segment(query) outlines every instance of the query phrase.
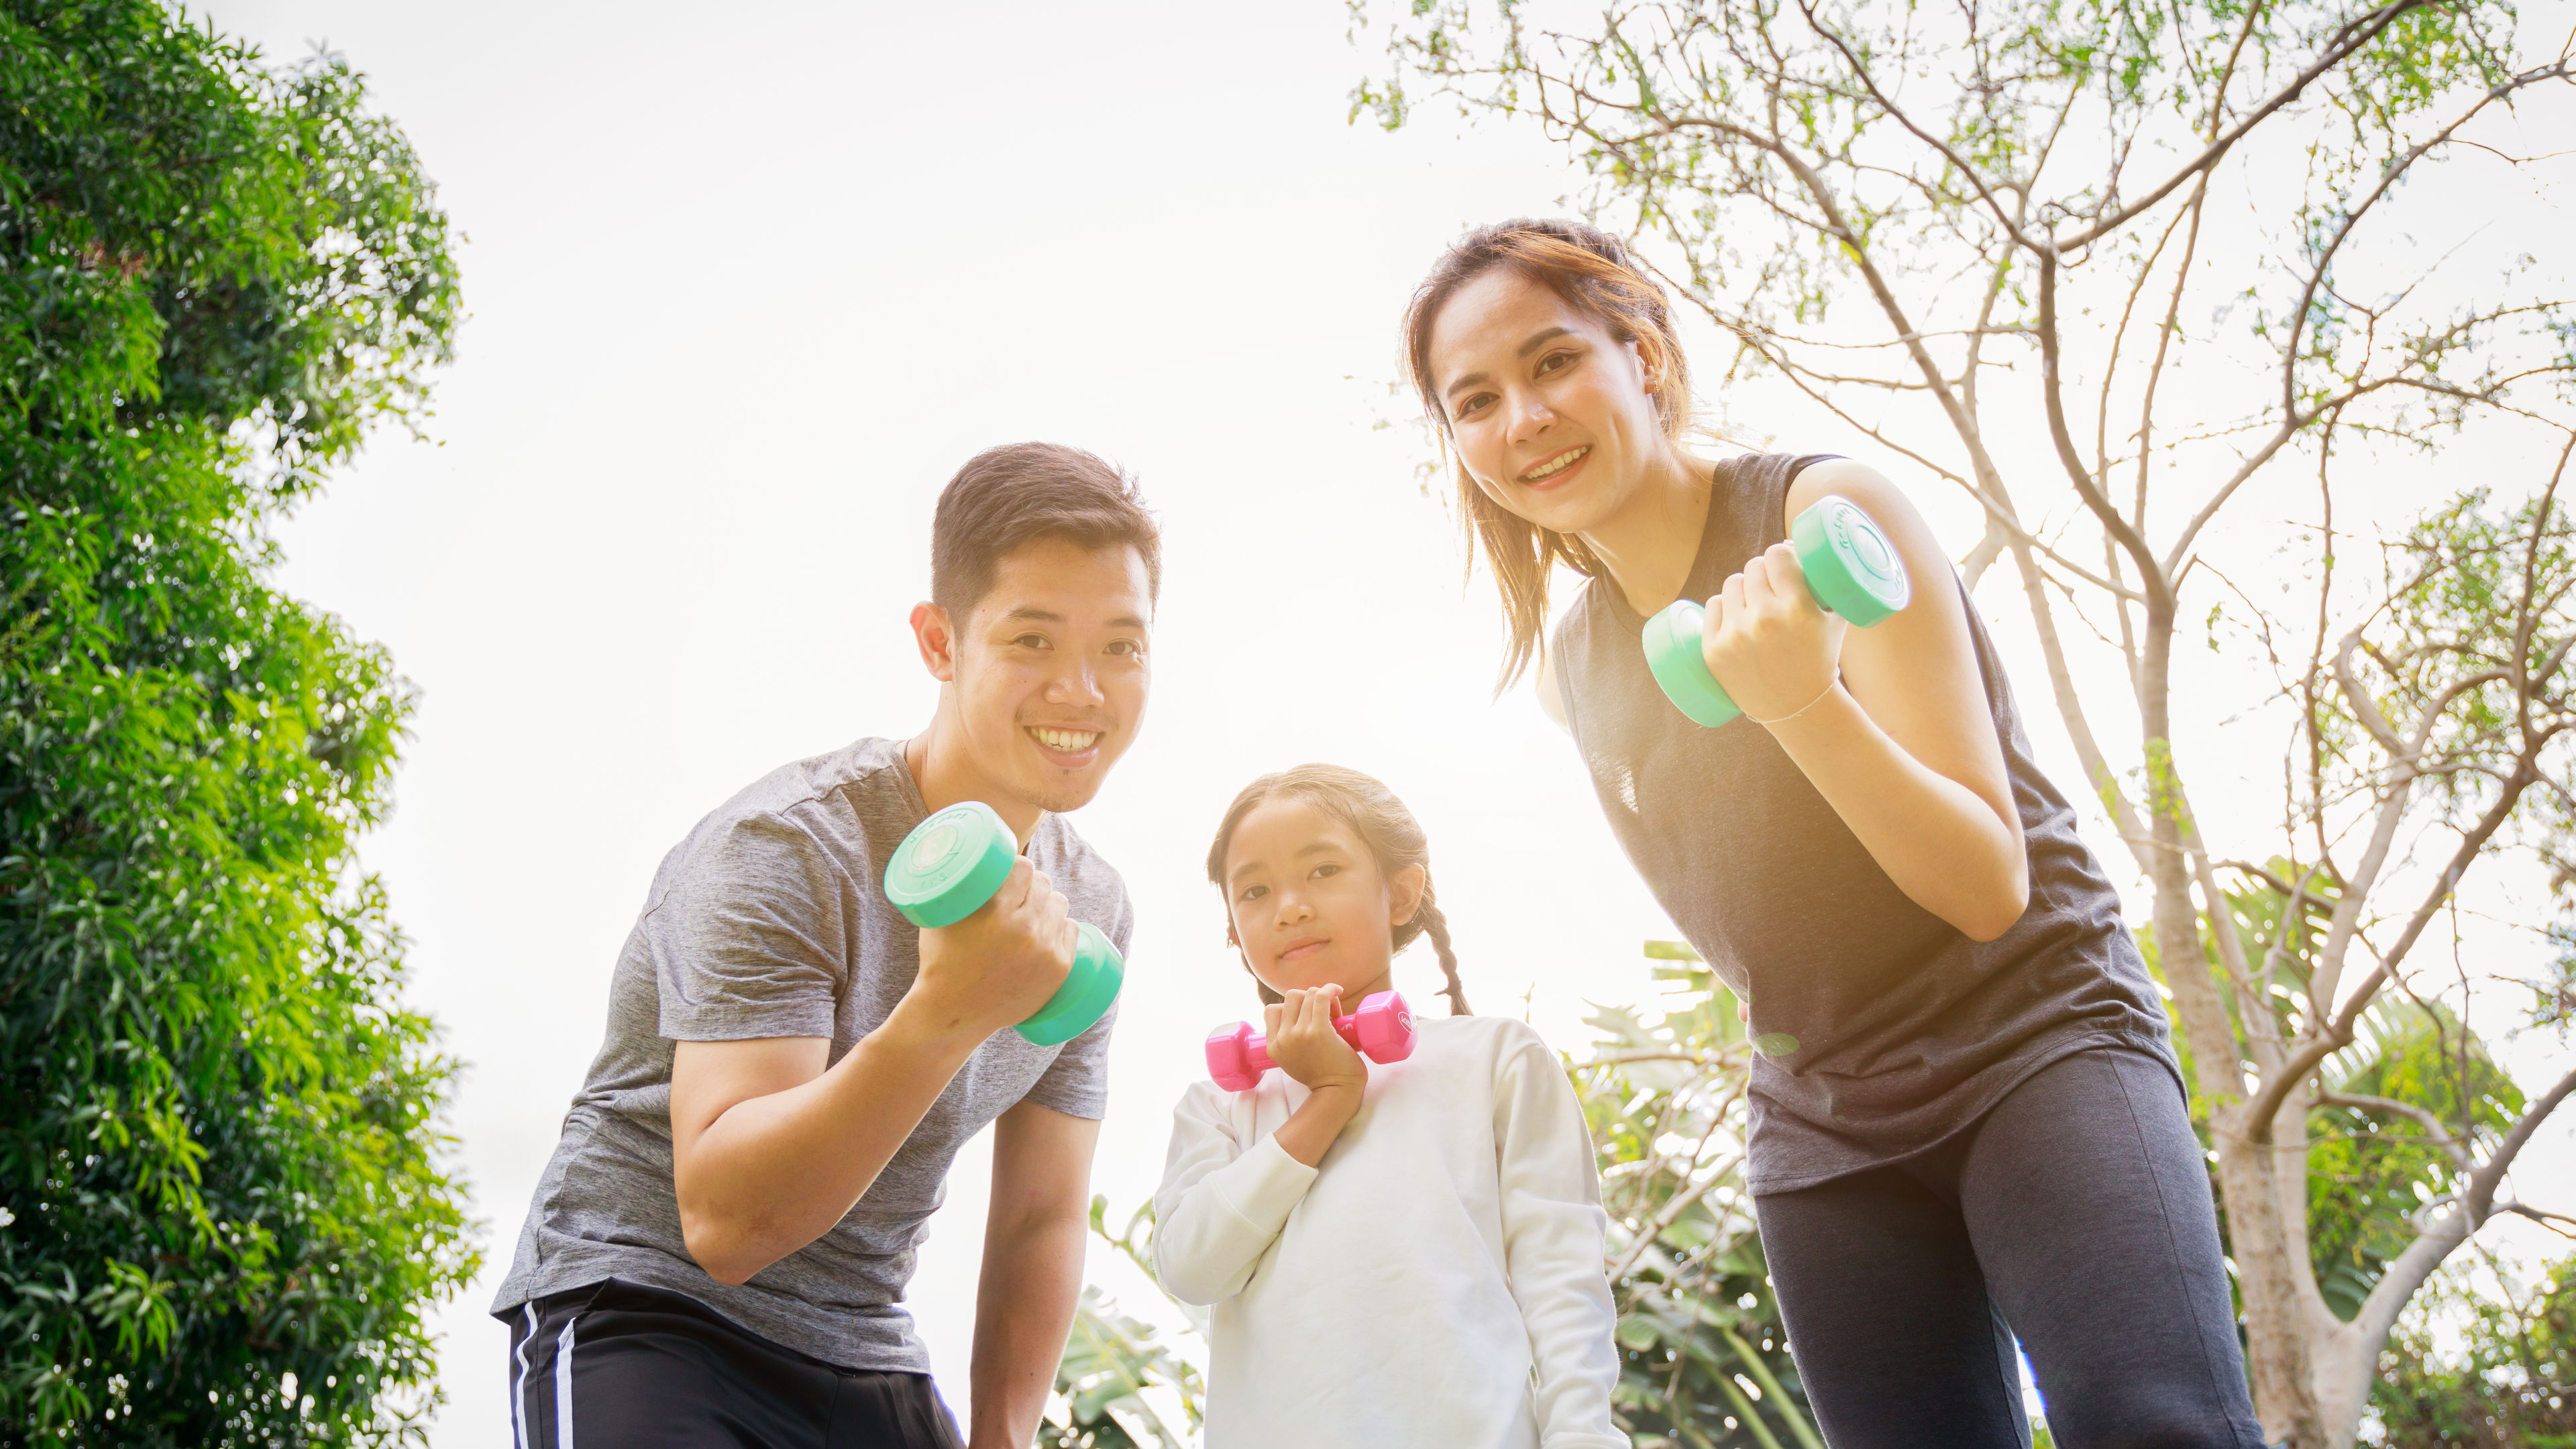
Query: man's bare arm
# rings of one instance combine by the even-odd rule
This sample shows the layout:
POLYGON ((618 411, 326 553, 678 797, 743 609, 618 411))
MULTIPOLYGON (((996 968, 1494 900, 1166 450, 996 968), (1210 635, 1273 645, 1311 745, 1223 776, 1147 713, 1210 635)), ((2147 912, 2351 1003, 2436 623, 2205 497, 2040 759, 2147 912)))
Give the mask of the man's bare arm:
POLYGON ((1068 974, 1075 935, 1064 897, 1022 859, 987 904, 953 926, 921 933, 921 970, 888 1018, 826 1071, 829 1043, 817 1037, 678 1042, 673 1066, 671 1109, 675 1189, 687 1250, 711 1278, 736 1285, 822 1236, 858 1201, 972 1052, 994 1032, 1035 1012, 1068 974))
POLYGON ((996 1120, 991 1198, 979 1286, 972 1364, 971 1449, 1024 1449, 1031 1443, 1064 1350, 1082 1283, 1087 1234, 1090 1169, 1100 1124, 1024 1101, 996 1120))

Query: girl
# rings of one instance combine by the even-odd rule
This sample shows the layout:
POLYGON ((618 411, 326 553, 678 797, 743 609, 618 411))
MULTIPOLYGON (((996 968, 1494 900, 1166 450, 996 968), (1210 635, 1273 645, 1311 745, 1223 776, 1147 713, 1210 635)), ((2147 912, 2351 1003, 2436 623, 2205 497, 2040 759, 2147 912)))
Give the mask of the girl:
POLYGON ((1161 1283, 1184 1302, 1211 1306, 1208 1449, 1328 1445, 1545 1446, 1550 1449, 1626 1449, 1609 1410, 1617 1373, 1596 1166, 1585 1122, 1559 1060, 1524 1023, 1467 1015, 1445 923, 1433 898, 1423 830, 1379 781, 1339 766, 1309 765, 1256 779, 1228 807, 1208 857, 1209 876, 1228 900, 1229 936, 1260 988, 1273 1070, 1248 1092, 1195 1084, 1179 1103, 1152 1243, 1161 1283), (1417 1023, 1418 1045, 1406 1061, 1371 1066, 1333 1031, 1331 1021, 1389 985, 1393 954, 1427 931, 1444 968, 1453 1015, 1417 1023))
POLYGON ((1756 1037, 1749 1178, 1793 1353, 1821 1426, 1837 1449, 2026 1444, 2013 1337, 2028 1353, 2059 1445, 2257 1445, 2212 1205, 2156 993, 2069 806, 2035 766, 1997 656, 1938 545, 1903 493, 1870 468, 1829 456, 1759 455, 1712 461, 1682 450, 1688 372, 1661 293, 1608 234, 1570 222, 1514 221, 1464 236, 1417 289, 1404 326, 1412 378, 1457 462, 1461 503, 1498 581, 1510 633, 1505 684, 1537 658, 1542 703, 1576 739, 1615 832, 1673 920, 1747 1003, 1756 1037), (1870 631, 1851 631, 1813 605, 1785 537, 1789 518, 1831 493, 1853 500, 1885 528, 1917 583, 1911 606, 1870 631), (1710 599, 1702 654, 1747 718, 1702 729, 1661 696, 1640 651, 1642 621, 1682 596, 1710 599), (1560 561, 1588 578, 1540 653, 1551 569, 1560 561))

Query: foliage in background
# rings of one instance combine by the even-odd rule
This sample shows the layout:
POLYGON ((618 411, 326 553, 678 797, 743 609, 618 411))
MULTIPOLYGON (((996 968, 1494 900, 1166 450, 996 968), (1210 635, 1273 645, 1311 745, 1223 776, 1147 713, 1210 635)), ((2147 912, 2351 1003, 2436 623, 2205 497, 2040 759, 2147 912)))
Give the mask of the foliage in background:
POLYGON ((400 132, 364 109, 361 79, 334 57, 284 71, 149 0, 0 2, 0 1440, 116 1446, 413 1443, 433 1392, 425 1311, 474 1270, 460 1187, 441 1164, 440 1108, 454 1066, 432 1050, 430 1023, 400 1006, 401 944, 376 884, 354 867, 355 836, 383 816, 409 692, 382 651, 268 585, 272 524, 380 423, 416 421, 458 316, 448 225, 400 132))
POLYGON ((2303 0, 2193 8, 2082 0, 1919 6, 1895 0, 1350 0, 1351 27, 1387 64, 1354 90, 1352 114, 1404 126, 1430 98, 1556 139, 1593 183, 1586 201, 1732 349, 1697 369, 1722 420, 1732 382, 1759 375, 1803 410, 1795 451, 1866 443, 1895 473, 1960 493, 1987 525, 1961 566, 1970 587, 2008 557, 2067 742, 2145 889, 2157 938, 2207 949, 2164 964, 2238 1271, 2254 1400, 2269 1434, 2300 1449, 2344 1449, 2357 1433, 2386 1336, 2428 1274, 2513 1202, 2504 1177, 2576 1073, 2522 1095, 2490 1078, 2457 1024, 2530 1003, 2521 1028, 2565 1039, 2572 926, 2515 906, 2529 951, 2457 951, 2463 882, 2492 897, 2525 878, 2574 887, 2576 555, 2558 490, 2576 450, 2576 271, 2568 251, 2479 232, 2502 200, 2538 205, 2576 77, 2576 48, 2555 31, 2525 48, 2510 0, 2303 0), (2220 840, 2192 791, 2238 792, 2234 769, 2277 742, 2278 812, 2229 810, 2220 840), (2292 931, 2212 929, 2255 882, 2277 891, 2292 931), (2194 753, 2216 719, 2234 722, 2231 746, 2194 753))
POLYGON ((2563 1449, 2576 1444, 2576 1256, 2552 1264, 2533 1282, 2523 1282, 2504 1264, 2484 1259, 2486 1285, 2473 1285, 2468 1265, 2456 1259, 2429 1282, 2423 1296, 2425 1310, 2401 1324, 2388 1345, 2373 1402, 2383 1442, 2395 1449, 2563 1449))

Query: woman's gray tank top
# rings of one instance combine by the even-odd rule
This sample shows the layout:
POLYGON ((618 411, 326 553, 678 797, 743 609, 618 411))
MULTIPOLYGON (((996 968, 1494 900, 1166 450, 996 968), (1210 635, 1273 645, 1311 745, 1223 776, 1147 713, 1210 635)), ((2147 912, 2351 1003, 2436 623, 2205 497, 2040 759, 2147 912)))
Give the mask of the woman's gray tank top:
MULTIPOLYGON (((1904 895, 1764 728, 1742 717, 1714 730, 1693 723, 1663 697, 1641 655, 1642 620, 1606 578, 1586 584, 1554 631, 1552 662, 1567 718, 1616 835, 1678 929, 1750 1005, 1755 1036, 1749 1183, 1755 1192, 1787 1191, 1912 1155, 1970 1123, 2041 1066, 2089 1046, 2132 1046, 2172 1065, 2164 1013, 2104 873, 2077 835, 2075 813, 2035 764, 1999 660, 1974 606, 1959 589, 2030 855, 2030 903, 2019 921, 1993 942, 1976 943, 1904 895)), ((1818 456, 1752 455, 1718 463, 1706 530, 1684 594, 1704 599, 1752 557, 1786 537, 1784 504, 1791 480, 1818 456)))

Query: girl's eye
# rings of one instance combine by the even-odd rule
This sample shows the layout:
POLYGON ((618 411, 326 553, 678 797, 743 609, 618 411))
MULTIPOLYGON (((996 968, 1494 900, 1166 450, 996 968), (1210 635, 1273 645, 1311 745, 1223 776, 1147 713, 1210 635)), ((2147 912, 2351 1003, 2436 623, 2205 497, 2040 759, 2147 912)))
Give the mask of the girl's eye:
POLYGON ((1238 898, 1247 902, 1257 900, 1267 894, 1267 886, 1255 885, 1246 888, 1238 898))
POLYGON ((1339 873, 1342 868, 1337 864, 1327 863, 1317 866, 1310 876, 1310 879, 1324 879, 1339 873))

